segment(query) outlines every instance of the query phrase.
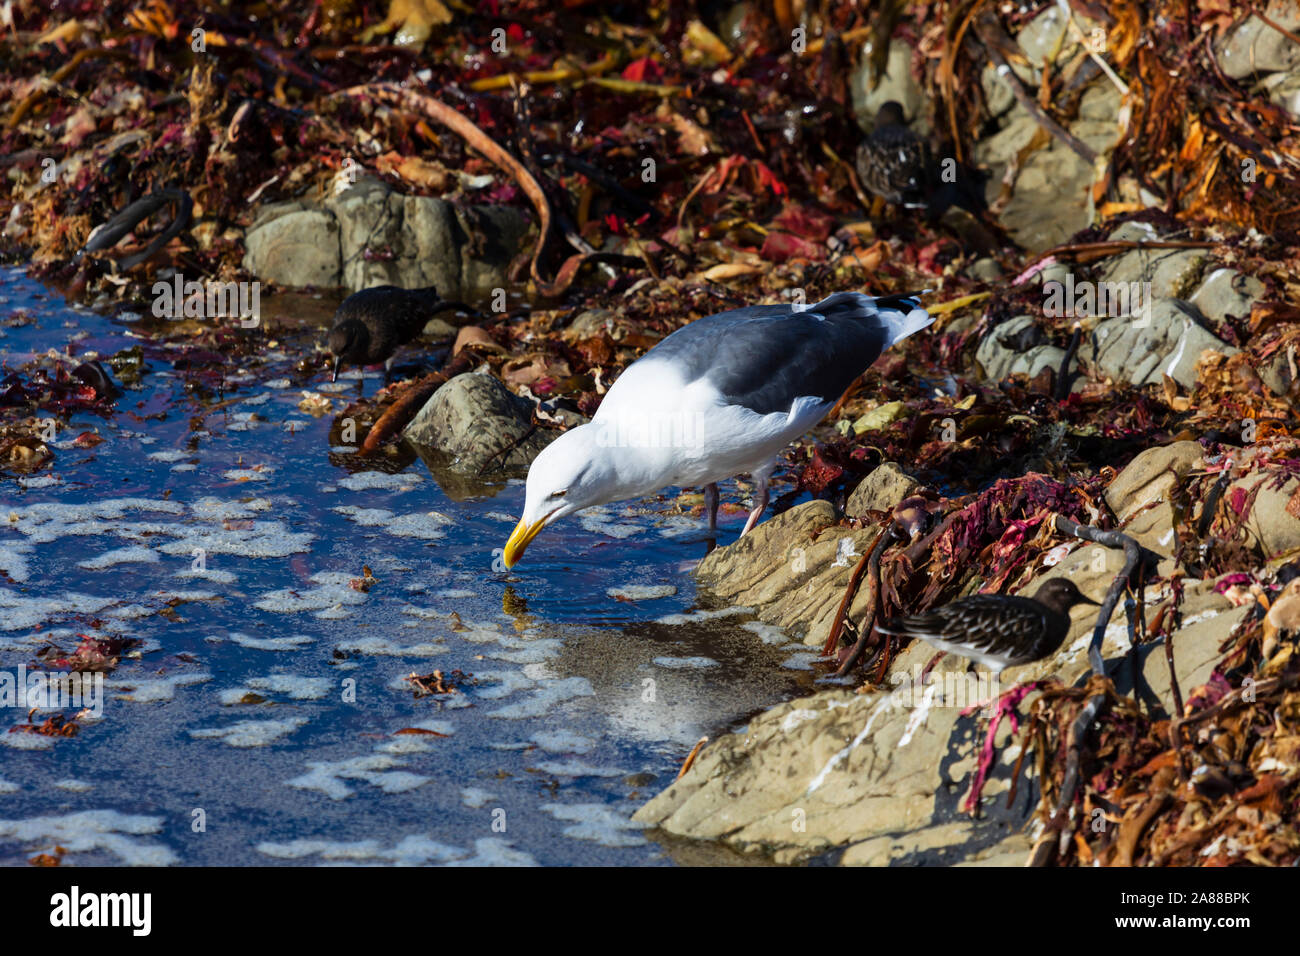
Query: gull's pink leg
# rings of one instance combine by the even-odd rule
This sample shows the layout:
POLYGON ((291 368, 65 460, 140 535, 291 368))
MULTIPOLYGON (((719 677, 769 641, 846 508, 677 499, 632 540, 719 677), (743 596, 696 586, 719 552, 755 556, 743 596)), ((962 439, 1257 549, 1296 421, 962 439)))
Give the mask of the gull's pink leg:
POLYGON ((755 495, 755 505, 749 515, 746 523, 741 533, 742 537, 751 530, 758 521, 765 510, 769 500, 768 479, 764 477, 759 479, 755 495))

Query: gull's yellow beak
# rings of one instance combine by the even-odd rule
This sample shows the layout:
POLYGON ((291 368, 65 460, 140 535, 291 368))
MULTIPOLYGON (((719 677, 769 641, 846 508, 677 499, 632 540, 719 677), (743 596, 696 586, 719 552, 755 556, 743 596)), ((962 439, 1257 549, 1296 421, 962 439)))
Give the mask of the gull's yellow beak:
POLYGON ((540 532, 545 525, 545 520, 540 520, 530 525, 521 520, 513 531, 505 545, 503 559, 507 569, 512 568, 523 555, 528 545, 540 532))

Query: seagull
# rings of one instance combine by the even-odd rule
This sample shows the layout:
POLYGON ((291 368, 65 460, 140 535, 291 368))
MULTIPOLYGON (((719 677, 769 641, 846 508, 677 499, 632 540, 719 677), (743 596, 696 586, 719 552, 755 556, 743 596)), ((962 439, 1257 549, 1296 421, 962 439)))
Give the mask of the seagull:
POLYGON ((359 291, 348 296, 337 309, 329 336, 329 350, 333 354, 332 381, 336 381, 339 370, 346 364, 358 366, 384 364, 386 382, 390 376, 395 350, 419 336, 430 319, 437 313, 454 309, 473 312, 461 303, 442 300, 435 286, 409 290, 390 285, 382 285, 359 291))
POLYGON ((651 494, 667 486, 703 487, 710 533, 717 532, 718 481, 740 473, 750 473, 756 484, 753 506, 741 535, 751 531, 769 501, 768 482, 781 449, 810 430, 885 349, 933 323, 933 318, 920 306, 919 293, 874 298, 858 292, 840 292, 817 303, 748 306, 698 319, 669 335, 625 370, 609 390, 591 422, 567 430, 540 453, 529 470, 523 514, 504 547, 503 562, 511 568, 544 527, 581 509, 651 494))
POLYGON ((936 649, 965 657, 998 675, 1007 667, 1029 663, 1047 657, 1058 649, 1070 630, 1069 610, 1078 603, 1099 604, 1081 593, 1073 582, 1064 578, 1054 578, 1043 584, 1033 598, 998 594, 976 594, 931 611, 886 622, 876 628, 883 634, 923 639, 936 649))

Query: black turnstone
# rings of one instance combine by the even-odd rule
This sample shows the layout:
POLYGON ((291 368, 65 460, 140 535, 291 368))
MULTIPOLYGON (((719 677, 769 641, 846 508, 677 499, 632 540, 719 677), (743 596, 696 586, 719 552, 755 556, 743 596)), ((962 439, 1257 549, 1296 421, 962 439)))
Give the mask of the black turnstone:
POLYGON ((385 284, 363 290, 348 296, 338 308, 329 335, 329 350, 334 355, 332 380, 336 380, 339 370, 346 365, 363 366, 384 363, 387 378, 396 348, 416 338, 436 313, 454 308, 465 308, 458 303, 443 302, 434 286, 409 290, 385 284))
POLYGON ((1057 650, 1070 630, 1069 610, 1078 603, 1099 604, 1080 592, 1071 580, 1055 578, 1043 584, 1033 598, 996 594, 976 594, 931 611, 888 621, 878 626, 881 633, 922 639, 937 649, 965 657, 998 674, 1006 667, 1024 664, 1044 658, 1057 650))
POLYGON ((878 109, 873 130, 859 147, 856 159, 856 169, 863 188, 891 203, 908 208, 927 208, 930 204, 933 182, 933 166, 928 144, 906 125, 901 104, 889 100, 878 109))

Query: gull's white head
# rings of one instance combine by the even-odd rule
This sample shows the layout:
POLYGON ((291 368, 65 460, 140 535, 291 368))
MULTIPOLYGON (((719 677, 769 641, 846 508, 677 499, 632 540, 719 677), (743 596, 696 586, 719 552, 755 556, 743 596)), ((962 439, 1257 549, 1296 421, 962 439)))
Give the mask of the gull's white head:
POLYGON ((609 449, 601 447, 596 440, 597 430, 588 423, 566 431, 544 449, 533 462, 528 472, 525 505, 519 522, 506 543, 503 556, 506 567, 510 568, 521 558, 527 546, 543 528, 560 518, 586 508, 616 500, 619 496, 617 475, 608 456, 609 449))

